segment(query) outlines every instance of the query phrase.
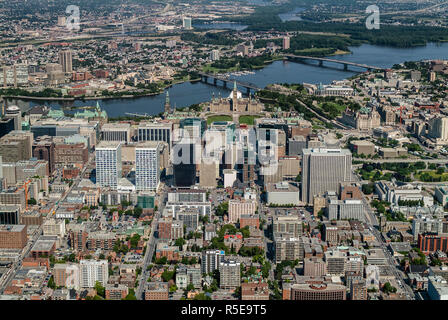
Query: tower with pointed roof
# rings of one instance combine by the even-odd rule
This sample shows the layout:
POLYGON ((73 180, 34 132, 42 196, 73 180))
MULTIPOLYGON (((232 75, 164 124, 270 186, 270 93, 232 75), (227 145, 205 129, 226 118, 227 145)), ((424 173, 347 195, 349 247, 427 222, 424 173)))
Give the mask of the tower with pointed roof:
POLYGON ((164 108, 165 113, 170 113, 171 111, 171 107, 170 102, 169 93, 167 90, 166 96, 164 108))
POLYGON ((232 93, 232 101, 233 111, 234 111, 238 110, 237 106, 238 96, 238 92, 237 87, 236 80, 234 80, 234 87, 232 93))

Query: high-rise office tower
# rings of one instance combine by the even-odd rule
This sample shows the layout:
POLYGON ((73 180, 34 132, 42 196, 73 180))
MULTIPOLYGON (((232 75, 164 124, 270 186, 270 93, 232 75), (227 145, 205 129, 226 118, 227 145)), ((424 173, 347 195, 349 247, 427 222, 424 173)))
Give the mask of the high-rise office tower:
POLYGON ((117 188, 118 181, 121 177, 122 173, 121 150, 121 142, 101 142, 96 148, 96 183, 102 187, 106 187, 117 188))
POLYGON ((173 124, 168 122, 156 122, 150 123, 140 123, 138 130, 138 141, 161 141, 165 142, 169 145, 171 150, 172 144, 172 130, 173 124))
POLYGON ((220 287, 224 289, 228 289, 238 287, 241 285, 241 277, 240 279, 241 272, 240 267, 240 263, 232 260, 225 260, 220 263, 219 269, 220 275, 220 287))
POLYGON ((325 149, 319 148, 317 149, 303 149, 302 170, 301 201, 307 204, 312 204, 314 196, 330 191, 338 192, 340 183, 352 181, 352 156, 350 151, 346 149, 325 149))
POLYGON ((154 191, 158 189, 160 178, 160 173, 159 154, 160 142, 154 142, 148 141, 138 145, 135 150, 136 160, 136 190, 141 191, 145 190, 154 191))
POLYGON ((59 64, 62 65, 63 72, 66 73, 70 73, 73 71, 72 64, 72 54, 71 50, 63 50, 59 52, 59 64))
POLYGON ((177 187, 188 187, 194 185, 196 181, 196 176, 195 149, 195 145, 192 143, 177 143, 173 148, 173 162, 174 184, 177 187))
POLYGON ((290 47, 290 38, 289 36, 285 36, 283 39, 283 50, 288 50, 290 47))
POLYGON ((108 271, 108 260, 98 260, 100 261, 92 260, 80 260, 80 280, 82 288, 93 288, 97 281, 101 283, 104 287, 107 283, 109 274, 108 271))
POLYGON ((225 255, 225 251, 223 250, 208 250, 202 252, 201 265, 201 272, 206 274, 211 273, 219 268, 220 263, 224 260, 225 255))
POLYGON ((21 111, 19 107, 15 105, 10 105, 12 106, 7 107, 4 117, 6 119, 13 119, 14 123, 14 130, 20 130, 22 129, 21 124, 22 121, 21 116, 21 111))
POLYGON ((184 17, 183 20, 183 28, 188 30, 192 29, 192 19, 189 17, 184 17))
POLYGON ((219 60, 220 58, 220 54, 219 50, 212 50, 210 54, 210 59, 213 61, 219 60))
POLYGON ((48 162, 48 167, 47 176, 51 176, 54 170, 55 166, 55 144, 52 137, 48 136, 40 136, 35 139, 32 147, 33 157, 34 157, 40 160, 44 160, 48 162))

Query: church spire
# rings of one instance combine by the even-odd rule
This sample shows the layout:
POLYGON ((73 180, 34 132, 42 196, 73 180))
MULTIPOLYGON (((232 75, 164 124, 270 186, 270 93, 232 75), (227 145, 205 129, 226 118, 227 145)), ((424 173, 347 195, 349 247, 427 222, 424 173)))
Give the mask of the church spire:
POLYGON ((164 109, 164 110, 166 113, 170 113, 171 109, 169 94, 169 93, 167 90, 166 95, 164 109))

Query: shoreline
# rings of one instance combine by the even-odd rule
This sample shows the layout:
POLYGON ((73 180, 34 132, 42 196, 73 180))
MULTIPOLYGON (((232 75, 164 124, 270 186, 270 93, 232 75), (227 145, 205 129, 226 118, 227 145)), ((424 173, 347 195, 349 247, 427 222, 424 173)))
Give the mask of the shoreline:
POLYGON ((63 97, 46 97, 24 96, 0 96, 2 98, 5 100, 11 99, 15 99, 27 101, 41 101, 64 102, 88 101, 97 100, 112 100, 117 99, 115 100, 126 99, 135 99, 163 94, 165 90, 175 85, 181 84, 187 82, 192 82, 192 83, 201 81, 199 79, 194 79, 190 80, 182 80, 171 84, 164 87, 161 91, 153 93, 142 94, 138 95, 133 95, 109 96, 102 96, 90 97, 92 96, 82 98, 78 97, 73 97, 69 98, 63 97))

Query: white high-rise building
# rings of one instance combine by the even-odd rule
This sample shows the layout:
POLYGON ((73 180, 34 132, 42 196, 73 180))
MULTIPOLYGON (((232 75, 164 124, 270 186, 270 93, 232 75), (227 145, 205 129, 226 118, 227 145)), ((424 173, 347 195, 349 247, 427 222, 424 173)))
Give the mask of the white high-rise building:
POLYGON ((159 185, 160 179, 160 162, 159 158, 160 148, 160 143, 153 141, 147 141, 138 145, 135 150, 136 162, 136 191, 156 191, 159 185))
POLYGON ((94 260, 80 260, 80 283, 82 288, 93 288, 98 280, 104 287, 107 283, 109 274, 108 269, 108 260, 100 260, 98 261, 94 260))
POLYGON ((346 149, 328 149, 318 148, 316 149, 303 149, 302 172, 302 182, 301 186, 302 196, 301 201, 308 204, 313 203, 314 196, 330 191, 338 192, 340 187, 340 183, 352 181, 352 156, 350 151, 346 149))
POLYGON ((96 148, 96 183, 101 187, 106 187, 117 188, 118 182, 122 175, 121 146, 121 142, 101 142, 96 148))
POLYGON ((183 20, 183 27, 184 29, 191 30, 192 28, 192 19, 189 17, 184 17, 183 20))
POLYGON ((215 49, 216 50, 212 50, 210 54, 210 59, 213 61, 219 60, 220 58, 220 51, 215 49))
POLYGON ((430 137, 435 138, 438 143, 442 144, 447 144, 448 140, 448 117, 435 117, 429 121, 429 133, 430 137))

